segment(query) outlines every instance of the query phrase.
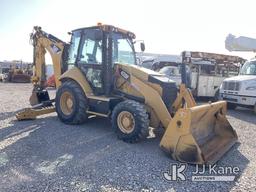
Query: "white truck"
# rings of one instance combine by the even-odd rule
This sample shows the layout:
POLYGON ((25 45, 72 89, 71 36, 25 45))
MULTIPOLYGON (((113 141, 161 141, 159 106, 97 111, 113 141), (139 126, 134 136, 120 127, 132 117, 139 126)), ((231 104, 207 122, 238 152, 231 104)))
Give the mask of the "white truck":
POLYGON ((194 96, 199 97, 208 97, 212 100, 219 100, 219 88, 222 82, 225 78, 234 76, 238 75, 241 64, 245 61, 243 58, 236 56, 213 53, 201 52, 185 51, 180 55, 154 55, 154 57, 150 57, 150 55, 144 55, 143 57, 147 56, 147 59, 144 59, 140 64, 140 66, 157 71, 166 75, 171 79, 175 81, 178 86, 181 82, 181 72, 180 67, 182 62, 186 64, 187 81, 187 85, 191 90, 194 96))
POLYGON ((182 54, 182 62, 187 64, 189 67, 191 72, 190 83, 190 87, 194 96, 201 97, 207 97, 214 98, 214 100, 219 100, 219 90, 220 86, 225 78, 234 76, 238 75, 240 66, 246 61, 242 58, 237 56, 219 54, 215 53, 199 52, 187 51, 183 51, 182 54))
POLYGON ((3 82, 7 81, 9 72, 11 67, 10 67, 9 63, 4 62, 0 62, 0 81, 3 82))
MULTIPOLYGON (((246 62, 242 67, 238 76, 233 77, 225 79, 222 84, 220 88, 220 97, 228 102, 228 108, 234 109, 238 106, 253 108, 256 114, 256 59, 252 59, 246 62)), ((251 51, 256 52, 256 39, 240 36, 242 37, 236 37, 230 34, 226 39, 225 44, 226 49, 230 51, 251 51)))

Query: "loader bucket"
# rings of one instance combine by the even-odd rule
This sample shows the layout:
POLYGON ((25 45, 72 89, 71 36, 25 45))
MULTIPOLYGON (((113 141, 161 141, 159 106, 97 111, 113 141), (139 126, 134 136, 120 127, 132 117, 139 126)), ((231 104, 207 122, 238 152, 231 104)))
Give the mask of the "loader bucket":
POLYGON ((12 76, 12 82, 17 83, 30 83, 31 79, 30 81, 31 77, 29 75, 23 74, 16 74, 12 76))
POLYGON ((183 162, 194 164, 213 164, 219 160, 230 148, 234 145, 238 138, 236 133, 228 121, 226 117, 226 101, 220 101, 214 103, 197 106, 190 108, 182 108, 178 110, 174 117, 171 121, 166 130, 160 144, 161 148, 168 153, 170 153, 173 159, 183 162))

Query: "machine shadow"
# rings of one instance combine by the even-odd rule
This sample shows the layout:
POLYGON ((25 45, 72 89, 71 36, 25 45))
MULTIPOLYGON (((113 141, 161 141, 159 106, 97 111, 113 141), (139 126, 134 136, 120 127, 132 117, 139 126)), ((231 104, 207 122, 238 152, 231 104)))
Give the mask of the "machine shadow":
MULTIPOLYGON (((160 189, 175 188, 182 185, 189 190, 191 184, 195 185, 195 182, 190 181, 178 182, 168 182, 162 178, 162 172, 172 164, 177 162, 172 160, 162 152, 158 146, 162 134, 162 130, 158 133, 156 138, 146 140, 137 144, 128 144, 118 140, 111 128, 110 120, 104 118, 92 117, 86 124, 74 126, 62 124, 55 115, 31 121, 19 121, 13 120, 10 127, 5 128, 5 133, 0 133, 1 153, 5 153, 8 158, 8 162, 2 168, 0 178, 8 174, 9 180, 7 184, 0 180, 0 186, 5 186, 7 190, 17 188, 30 190, 31 187, 40 185, 42 191, 63 187, 63 182, 70 191, 75 190, 81 190, 83 185, 95 186, 88 191, 98 191, 107 186, 115 189, 126 190, 129 188, 129 182, 125 182, 126 178, 130 181, 135 180, 140 188, 145 188, 151 181, 144 181, 138 178, 144 178, 145 170, 161 185, 160 189), (145 165, 138 162, 134 164, 133 156, 141 156, 141 158, 147 159, 148 165, 145 165), (100 182, 95 184, 94 176, 99 178, 100 182), (73 185, 72 182, 80 182, 80 186, 73 185), (4 145, 4 140, 10 140, 7 146, 4 145), (116 181, 124 179, 123 185, 116 181), (151 158, 159 158, 159 161, 152 161, 151 158), (105 170, 106 175, 102 174, 100 170, 105 170), (135 167, 128 171, 126 167, 135 167), (116 167, 113 170, 109 167, 116 167), (19 176, 17 178, 17 171, 19 176)), ((244 160, 245 157, 237 150, 238 144, 231 149, 226 156, 234 156, 234 158, 222 158, 218 164, 223 165, 239 166, 241 172, 243 172, 249 162, 244 160)), ((235 182, 230 182, 225 186, 225 190, 229 191, 235 184, 235 182)), ((208 182, 196 183, 198 186, 208 184, 208 182)), ((189 164, 188 170, 192 170, 194 166, 189 164)), ((210 185, 216 186, 219 183, 210 183, 210 185)))
POLYGON ((256 126, 256 120, 255 116, 256 116, 253 111, 253 110, 245 108, 244 108, 239 107, 234 110, 228 110, 228 115, 229 115, 237 119, 248 122, 249 123, 255 124, 256 126))
POLYGON ((42 181, 42 180, 55 179, 56 174, 65 175, 72 180, 73 177, 77 177, 77 173, 85 175, 80 171, 76 171, 83 168, 87 171, 91 167, 97 167, 97 162, 104 163, 104 159, 129 148, 129 144, 119 141, 111 128, 109 119, 95 117, 91 117, 87 123, 83 125, 66 125, 60 122, 56 116, 43 117, 36 120, 23 121, 11 120, 8 127, 0 129, 0 144, 1 154, 6 154, 8 161, 5 166, 1 167, 2 171, 0 177, 1 179, 4 175, 8 175, 9 181, 3 184, 4 180, 0 181, 0 186, 6 186, 6 189, 10 189, 15 186, 29 186, 42 181), (69 173, 70 169, 75 169, 74 173, 69 173), (13 175, 12 171, 19 172, 15 175, 13 175), (21 177, 17 178, 18 173, 21 177))

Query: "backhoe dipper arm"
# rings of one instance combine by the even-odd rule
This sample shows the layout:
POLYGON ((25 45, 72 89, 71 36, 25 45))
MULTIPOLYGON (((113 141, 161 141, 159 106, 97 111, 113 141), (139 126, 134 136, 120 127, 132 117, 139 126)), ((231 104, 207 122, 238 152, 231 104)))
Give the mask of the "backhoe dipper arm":
POLYGON ((35 87, 39 87, 43 89, 45 85, 46 77, 45 56, 46 50, 50 53, 52 60, 54 71, 56 86, 57 88, 60 84, 59 78, 62 73, 63 68, 64 70, 64 65, 62 61, 62 56, 66 43, 57 38, 52 35, 45 32, 41 30, 41 27, 35 26, 34 28, 34 32, 32 33, 30 38, 33 44, 34 50, 33 62, 34 66, 34 70, 33 74, 32 81, 35 87))
POLYGON ((60 84, 59 78, 65 69, 63 59, 63 54, 65 47, 69 45, 52 35, 45 32, 41 30, 41 27, 35 26, 33 32, 30 37, 30 39, 34 48, 33 51, 33 63, 34 67, 33 71, 32 82, 34 86, 32 93, 29 100, 30 104, 34 107, 24 109, 17 113, 16 116, 18 120, 33 119, 40 115, 51 113, 55 111, 55 106, 53 105, 54 99, 50 100, 49 94, 45 88, 46 76, 46 72, 45 57, 46 49, 50 53, 52 60, 56 85, 56 87, 59 87, 61 83, 60 84))

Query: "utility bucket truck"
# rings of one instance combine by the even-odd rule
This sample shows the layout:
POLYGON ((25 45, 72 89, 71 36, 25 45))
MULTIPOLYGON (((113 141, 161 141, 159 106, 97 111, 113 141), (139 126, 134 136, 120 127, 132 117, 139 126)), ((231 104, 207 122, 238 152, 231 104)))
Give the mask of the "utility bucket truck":
MULTIPOLYGON (((238 106, 253 108, 256 114, 256 58, 249 61, 245 62, 240 71, 239 75, 234 77, 228 78, 224 80, 220 88, 220 96, 222 99, 227 101, 227 105, 229 109, 234 109, 238 106)), ((226 49, 230 51, 249 51, 256 52, 256 39, 251 38, 242 36, 236 37, 230 34, 226 37, 225 45, 226 49)))

